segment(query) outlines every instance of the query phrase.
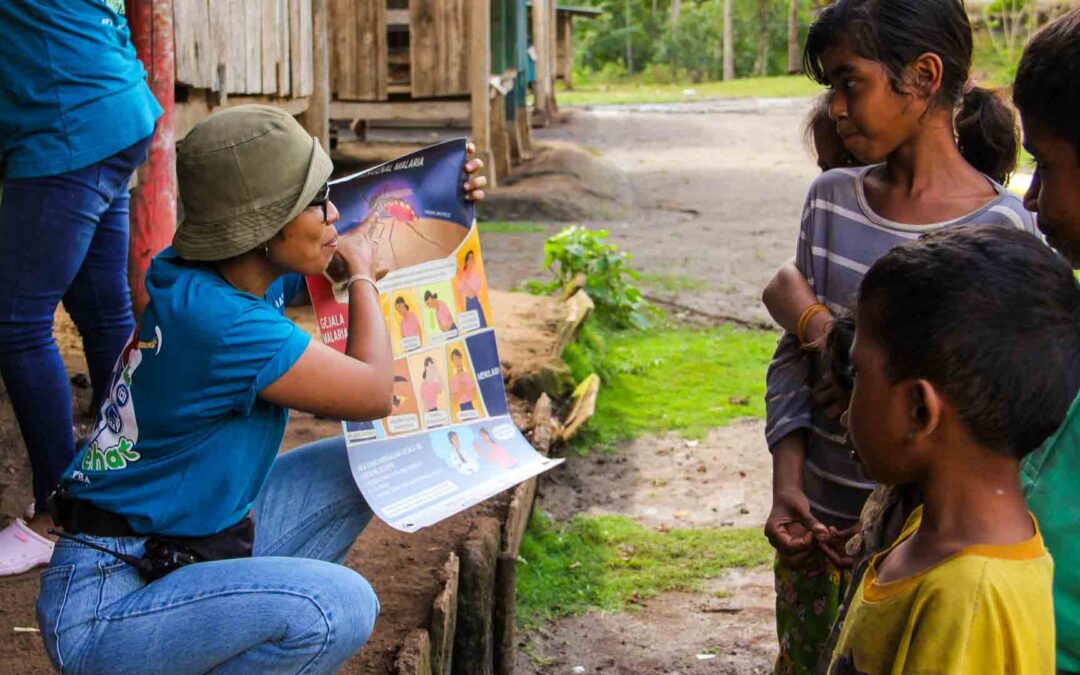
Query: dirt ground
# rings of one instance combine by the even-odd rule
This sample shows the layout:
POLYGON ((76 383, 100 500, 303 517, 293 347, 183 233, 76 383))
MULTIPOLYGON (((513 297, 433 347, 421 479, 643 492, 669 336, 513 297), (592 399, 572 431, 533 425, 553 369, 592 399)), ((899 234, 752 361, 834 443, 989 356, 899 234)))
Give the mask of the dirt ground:
MULTIPOLYGON (((561 223, 580 222, 610 230, 611 240, 633 254, 635 267, 645 273, 685 277, 700 282, 700 289, 679 294, 679 302, 713 314, 766 322, 767 316, 760 304, 760 293, 776 267, 793 257, 801 210, 806 191, 818 170, 803 146, 802 128, 811 105, 807 99, 785 100, 740 100, 645 106, 622 106, 566 109, 562 123, 534 132, 534 141, 577 144, 605 164, 616 167, 627 177, 628 189, 615 199, 631 201, 624 217, 607 218, 603 212, 579 219, 562 219, 561 223)), ((535 246, 500 252, 503 240, 542 241, 545 235, 486 235, 485 247, 509 262, 499 280, 507 287, 534 276, 543 259, 542 250, 535 246)), ((601 192, 614 190, 604 180, 601 192)))

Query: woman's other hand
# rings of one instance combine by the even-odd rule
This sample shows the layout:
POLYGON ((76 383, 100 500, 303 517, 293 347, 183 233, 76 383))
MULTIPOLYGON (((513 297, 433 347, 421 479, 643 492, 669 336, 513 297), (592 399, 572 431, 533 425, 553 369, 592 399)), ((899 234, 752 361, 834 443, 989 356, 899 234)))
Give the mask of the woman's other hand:
POLYGON ((464 188, 466 192, 466 199, 476 202, 483 200, 485 196, 484 188, 488 185, 487 177, 478 174, 484 167, 483 161, 475 157, 477 149, 474 143, 468 142, 466 147, 467 151, 467 160, 464 165, 464 171, 468 176, 468 180, 464 183, 464 188))

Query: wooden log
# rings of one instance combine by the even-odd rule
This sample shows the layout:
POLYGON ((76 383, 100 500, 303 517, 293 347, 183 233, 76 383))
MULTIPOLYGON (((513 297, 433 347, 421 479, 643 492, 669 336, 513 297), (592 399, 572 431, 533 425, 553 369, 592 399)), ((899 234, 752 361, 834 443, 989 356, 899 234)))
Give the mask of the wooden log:
POLYGON ((431 650, 429 635, 427 631, 422 629, 414 629, 407 634, 401 646, 395 665, 395 671, 397 675, 432 675, 431 650))
POLYGON ((555 354, 562 354, 563 350, 575 339, 581 327, 595 308, 595 304, 584 290, 579 289, 563 303, 566 312, 560 325, 558 338, 555 348, 555 354))
POLYGON ((546 394, 541 394, 534 407, 531 418, 531 443, 541 454, 548 455, 553 442, 558 435, 559 425, 553 414, 553 407, 551 398, 546 394))
POLYGON ((131 196, 130 235, 128 277, 136 316, 140 317, 148 301, 145 285, 145 275, 152 257, 170 244, 175 229, 177 191, 174 168, 176 139, 174 128, 175 96, 175 68, 173 12, 172 0, 127 0, 126 12, 136 52, 146 71, 148 85, 164 111, 155 128, 147 161, 138 170, 138 185, 131 196))
POLYGON ((468 537, 459 547, 461 566, 457 624, 454 642, 454 654, 452 672, 456 675, 493 675, 494 633, 493 618, 495 585, 500 544, 500 523, 494 518, 483 517, 476 520, 468 537))
POLYGON ((328 15, 327 0, 311 0, 312 12, 312 32, 313 68, 314 75, 312 91, 307 109, 301 117, 301 122, 307 131, 318 139, 329 154, 330 148, 330 127, 329 123, 330 85, 328 50, 328 15))
POLYGON ((485 1, 469 2, 470 20, 470 57, 469 61, 472 140, 477 147, 477 155, 485 164, 489 187, 493 189, 497 187, 498 175, 494 167, 492 145, 491 112, 489 86, 491 54, 490 49, 490 4, 485 1))
POLYGON ((456 630, 459 587, 460 561, 455 553, 451 552, 440 573, 444 584, 443 589, 436 598, 433 604, 432 617, 430 629, 431 645, 431 666, 433 675, 449 675, 452 671, 454 640, 456 630))
POLYGON ((565 442, 570 441, 595 413, 597 400, 601 382, 599 376, 594 373, 586 377, 575 390, 573 396, 574 402, 567 416, 559 437, 560 441, 565 442))
POLYGON ((516 627, 515 620, 516 598, 516 555, 512 556, 504 553, 498 558, 497 567, 494 614, 493 619, 495 637, 494 642, 493 667, 495 675, 514 675, 517 652, 516 647, 516 627))
POLYGON ((516 559, 520 551, 520 547, 531 516, 537 488, 537 481, 535 477, 522 482, 514 488, 508 509, 507 518, 503 528, 503 545, 501 554, 516 559))

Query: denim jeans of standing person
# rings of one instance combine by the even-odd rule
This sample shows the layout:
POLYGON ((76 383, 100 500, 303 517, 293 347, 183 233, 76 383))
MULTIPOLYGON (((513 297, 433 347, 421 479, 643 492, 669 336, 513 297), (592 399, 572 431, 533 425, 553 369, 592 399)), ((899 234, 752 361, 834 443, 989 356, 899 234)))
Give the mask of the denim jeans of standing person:
MULTIPOLYGON (((254 505, 256 528, 254 557, 192 564, 147 585, 133 568, 111 556, 65 539, 58 542, 50 566, 43 572, 37 608, 38 621, 50 660, 63 673, 104 673, 122 675, 155 672, 179 675, 206 672, 268 675, 282 673, 331 673, 367 642, 380 607, 370 584, 360 575, 340 563, 373 514, 352 479, 343 436, 312 443, 279 456, 254 505)), ((91 541, 129 555, 141 556, 145 540, 141 537, 119 538, 85 537, 91 541)))
POLYGON ((134 326, 127 276, 129 229, 129 180, 138 166, 145 161, 151 138, 147 137, 117 154, 89 166, 59 175, 5 180, 0 201, 0 370, 30 457, 36 511, 46 512, 46 500, 74 455, 75 443, 72 428, 72 402, 68 375, 53 336, 53 316, 61 300, 82 336, 95 402, 100 401, 115 362, 134 326))

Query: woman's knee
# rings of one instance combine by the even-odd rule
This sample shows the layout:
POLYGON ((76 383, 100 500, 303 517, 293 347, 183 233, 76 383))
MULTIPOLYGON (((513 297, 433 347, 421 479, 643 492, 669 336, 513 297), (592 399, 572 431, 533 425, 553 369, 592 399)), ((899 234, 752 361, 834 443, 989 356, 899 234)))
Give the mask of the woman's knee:
POLYGON ((334 599, 330 608, 332 628, 332 639, 340 640, 343 647, 351 653, 358 651, 368 642, 375 625, 380 609, 380 603, 374 590, 366 579, 358 573, 344 566, 339 566, 340 573, 331 592, 334 599))

